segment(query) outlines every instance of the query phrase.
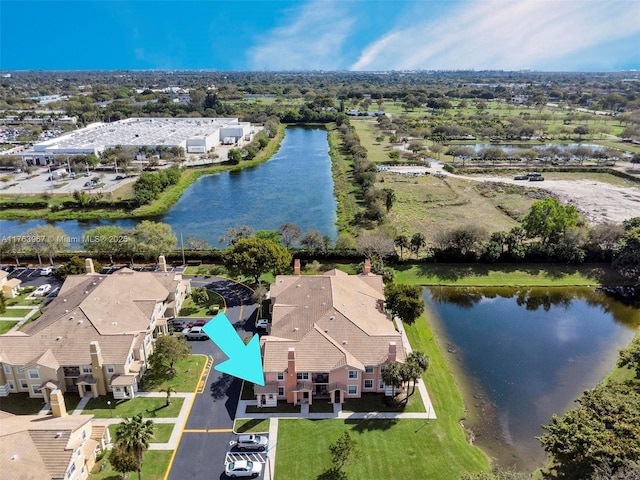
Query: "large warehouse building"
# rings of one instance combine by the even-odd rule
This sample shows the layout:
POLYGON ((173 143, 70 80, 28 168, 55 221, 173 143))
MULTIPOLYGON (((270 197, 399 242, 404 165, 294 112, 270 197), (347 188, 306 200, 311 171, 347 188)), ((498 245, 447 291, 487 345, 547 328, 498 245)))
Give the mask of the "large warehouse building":
POLYGON ((188 153, 204 153, 221 144, 234 144, 238 142, 250 140, 254 132, 249 122, 239 122, 237 118, 132 118, 110 123, 96 123, 79 130, 34 145, 32 151, 24 152, 23 157, 37 162, 57 154, 98 154, 104 150, 119 145, 126 149, 137 149, 144 146, 153 148, 158 146, 169 147, 182 147, 188 153))

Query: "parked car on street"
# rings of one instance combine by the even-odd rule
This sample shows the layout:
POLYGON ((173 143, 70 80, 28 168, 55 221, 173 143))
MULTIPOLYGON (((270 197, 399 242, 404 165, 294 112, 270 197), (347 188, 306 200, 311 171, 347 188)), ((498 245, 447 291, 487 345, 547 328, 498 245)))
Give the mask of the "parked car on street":
POLYGON ((239 435, 237 441, 233 446, 238 449, 242 451, 249 450, 254 450, 263 451, 267 449, 268 443, 268 437, 264 435, 250 434, 244 435, 239 435))
POLYGON ((225 474, 229 477, 233 478, 240 477, 257 477, 261 474, 262 470, 262 465, 261 463, 245 460, 239 460, 235 461, 226 463, 225 468, 225 474))
POLYGON ((171 328, 176 332, 182 332, 186 327, 187 329, 187 322, 184 320, 178 319, 174 319, 169 322, 170 329, 171 328))
POLYGON ((208 340, 209 338, 207 334, 202 330, 202 327, 195 327, 195 326, 183 331, 184 334, 187 340, 208 340))
POLYGON ((51 285, 49 284, 43 284, 37 288, 33 294, 35 296, 43 296, 48 293, 51 289, 51 285))
POLYGON ((257 319, 255 323, 255 328, 258 329, 265 330, 267 329, 269 324, 268 319, 267 319, 261 318, 263 319, 257 319))
POLYGON ((52 274, 53 272, 53 268, 51 267, 45 267, 40 269, 40 275, 44 276, 48 276, 52 274))

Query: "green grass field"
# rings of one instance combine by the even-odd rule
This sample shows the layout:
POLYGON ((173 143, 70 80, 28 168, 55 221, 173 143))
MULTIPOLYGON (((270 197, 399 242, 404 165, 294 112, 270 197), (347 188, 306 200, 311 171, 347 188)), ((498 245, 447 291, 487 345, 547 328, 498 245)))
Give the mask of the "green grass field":
POLYGON ((32 308, 7 308, 5 312, 2 314, 0 314, 0 318, 22 318, 32 311, 32 308))
POLYGON ((6 320, 4 320, 0 319, 0 335, 6 333, 18 323, 18 321, 6 320))
POLYGON ((269 419, 236 419, 234 423, 234 431, 238 433, 263 433, 269 431, 270 421, 269 419))
MULTIPOLYGON (((142 466, 142 478, 145 480, 162 480, 169 465, 172 454, 172 450, 148 450, 144 455, 142 466)), ((90 480, 121 480, 121 474, 115 471, 108 462, 108 455, 98 462, 97 462, 90 476, 90 480), (104 469, 100 469, 104 463, 104 469)), ((132 479, 137 478, 135 472, 129 474, 128 478, 132 479)))
POLYGON ((139 397, 129 400, 114 400, 111 395, 105 395, 100 397, 91 399, 83 411, 84 414, 92 414, 97 418, 120 418, 131 417, 137 414, 141 414, 146 418, 152 419, 156 417, 169 418, 177 417, 185 398, 173 397, 169 406, 165 406, 165 397, 139 397), (107 401, 111 401, 111 406, 107 405, 107 401))
MULTIPOLYGON (((154 433, 152 438, 151 443, 167 443, 169 440, 175 426, 175 424, 171 423, 154 423, 154 433)), ((108 426, 112 442, 115 438, 115 434, 119 424, 112 424, 108 426)))
POLYGON ((186 359, 178 361, 174 366, 176 373, 172 377, 160 376, 154 376, 152 370, 147 370, 142 382, 141 389, 148 391, 155 391, 157 392, 170 386, 179 392, 193 392, 198 384, 202 370, 206 361, 206 357, 202 355, 191 355, 186 359))

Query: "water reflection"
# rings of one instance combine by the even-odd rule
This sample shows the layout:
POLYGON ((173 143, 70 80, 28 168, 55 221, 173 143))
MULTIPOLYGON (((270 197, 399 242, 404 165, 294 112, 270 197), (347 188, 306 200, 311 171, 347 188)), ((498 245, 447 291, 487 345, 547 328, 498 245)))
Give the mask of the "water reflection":
POLYGON ((430 320, 438 335, 440 346, 456 369, 461 372, 465 402, 471 411, 469 425, 475 433, 477 442, 503 465, 529 470, 543 465, 545 456, 535 437, 543 432, 539 425, 548 423, 553 413, 563 414, 584 389, 594 387, 614 365, 618 350, 630 342, 640 321, 640 311, 617 301, 596 289, 580 287, 544 288, 482 288, 432 287, 424 289, 430 320))

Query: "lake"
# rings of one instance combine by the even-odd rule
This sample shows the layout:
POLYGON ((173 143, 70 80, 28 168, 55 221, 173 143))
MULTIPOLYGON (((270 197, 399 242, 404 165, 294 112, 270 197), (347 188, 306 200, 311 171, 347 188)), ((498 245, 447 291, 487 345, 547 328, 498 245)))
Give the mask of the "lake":
POLYGON ((544 433, 541 424, 548 424, 553 413, 562 414, 574 405, 574 400, 586 389, 592 388, 603 379, 615 363, 619 349, 628 345, 640 323, 640 311, 624 305, 593 289, 587 288, 495 288, 489 289, 442 287, 429 287, 422 291, 441 348, 461 385, 469 413, 464 425, 473 431, 477 443, 503 467, 515 467, 529 472, 544 465, 546 454, 534 436, 544 433))
MULTIPOLYGON (((333 195, 333 183, 326 130, 317 128, 289 127, 278 151, 272 158, 259 166, 238 171, 203 176, 188 188, 176 204, 165 214, 152 220, 168 223, 177 235, 205 238, 212 247, 222 247, 218 239, 224 235, 227 228, 246 224, 254 229, 277 229, 282 223, 291 222, 299 226, 303 232, 313 228, 335 240, 337 236, 336 215, 336 202, 333 195)), ((60 227, 71 237, 79 237, 87 230, 100 225, 116 225, 129 229, 141 221, 135 218, 110 221, 61 221, 52 223, 60 227)), ((17 235, 46 222, 41 220, 21 221, 0 220, 0 236, 17 235)))

